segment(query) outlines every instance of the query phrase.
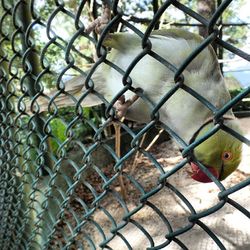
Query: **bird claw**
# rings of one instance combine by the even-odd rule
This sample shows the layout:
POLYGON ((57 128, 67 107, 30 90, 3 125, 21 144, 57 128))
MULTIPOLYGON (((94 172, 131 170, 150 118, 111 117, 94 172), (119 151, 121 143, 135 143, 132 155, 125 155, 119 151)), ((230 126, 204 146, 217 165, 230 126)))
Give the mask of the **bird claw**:
POLYGON ((134 95, 131 99, 125 100, 125 96, 123 95, 120 97, 119 98, 114 105, 114 106, 116 109, 116 116, 119 120, 120 119, 126 115, 128 108, 140 97, 136 95, 134 95))
POLYGON ((103 8, 103 14, 99 17, 96 19, 91 23, 89 25, 85 30, 85 33, 89 34, 94 30, 95 30, 97 34, 101 34, 101 33, 107 25, 109 22, 111 18, 111 11, 108 5, 106 3, 103 8))

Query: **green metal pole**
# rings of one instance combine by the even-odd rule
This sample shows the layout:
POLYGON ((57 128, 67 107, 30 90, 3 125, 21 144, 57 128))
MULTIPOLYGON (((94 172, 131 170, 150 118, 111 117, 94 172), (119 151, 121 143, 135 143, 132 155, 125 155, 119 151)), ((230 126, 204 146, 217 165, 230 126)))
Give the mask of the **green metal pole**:
MULTIPOLYGON (((25 33, 22 33, 21 41, 22 43, 22 49, 23 53, 30 49, 30 51, 26 59, 26 63, 28 63, 31 67, 31 73, 27 78, 27 85, 29 92, 30 98, 34 97, 37 93, 35 87, 35 81, 31 76, 31 74, 35 76, 36 78, 39 74, 39 59, 36 53, 31 49, 30 45, 26 43, 25 38, 25 33)), ((18 18, 22 24, 23 30, 25 32, 26 32, 28 27, 31 23, 32 21, 31 16, 29 10, 29 0, 25 0, 19 7, 18 16, 18 18)), ((42 168, 42 174, 46 176, 47 172, 45 169, 45 166, 51 169, 53 165, 48 152, 52 152, 50 143, 47 143, 46 148, 48 149, 47 152, 43 152, 44 161, 44 165, 42 168)), ((41 114, 35 114, 34 120, 37 131, 41 136, 42 137, 46 136, 44 132, 44 121, 41 114)), ((37 138, 35 142, 36 146, 39 147, 40 141, 41 140, 37 138)))
MULTIPOLYGON (((30 149, 31 153, 31 164, 29 164, 30 168, 28 170, 30 177, 29 183, 25 186, 29 195, 26 202, 26 208, 28 208, 29 213, 28 215, 30 222, 24 236, 27 240, 27 244, 26 248, 31 249, 39 249, 42 244, 41 231, 44 226, 45 221, 44 212, 45 212, 42 208, 42 204, 44 200, 43 195, 45 191, 42 184, 44 178, 48 178, 48 173, 46 169, 53 169, 53 162, 50 156, 52 151, 49 137, 46 142, 41 140, 47 136, 44 130, 44 121, 41 114, 34 114, 33 120, 36 128, 34 132, 33 141, 33 147, 38 150, 39 154, 39 158, 43 157, 43 161, 38 163, 38 169, 36 169, 33 165, 37 166, 37 162, 36 162, 38 155, 36 150, 32 153, 32 149, 30 149), (41 141, 47 150, 41 150, 41 141)), ((30 0, 24 0, 18 7, 16 20, 21 23, 22 27, 21 43, 23 56, 26 52, 26 56, 23 67, 25 72, 26 68, 28 64, 31 72, 25 78, 29 96, 32 98, 37 94, 35 78, 39 75, 40 71, 39 66, 39 58, 32 47, 34 45, 27 42, 26 33, 28 28, 32 23, 32 17, 29 8, 30 0)), ((32 38, 32 34, 30 34, 28 38, 32 38)))

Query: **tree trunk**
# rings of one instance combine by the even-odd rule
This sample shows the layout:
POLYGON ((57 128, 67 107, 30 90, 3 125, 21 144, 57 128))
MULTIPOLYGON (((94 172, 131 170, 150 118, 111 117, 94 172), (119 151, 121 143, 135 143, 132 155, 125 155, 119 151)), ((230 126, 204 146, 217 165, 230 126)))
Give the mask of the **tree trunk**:
MULTIPOLYGON (((216 0, 198 0, 197 4, 198 12, 201 15, 207 19, 210 19, 214 13, 216 9, 216 0)), ((200 26, 199 29, 199 34, 204 37, 207 37, 208 33, 208 31, 207 27, 203 26, 200 26)), ((211 44, 215 51, 217 55, 218 53, 218 47, 216 43, 213 43, 211 44)), ((217 1, 219 6, 220 1, 217 1)), ((221 23, 221 18, 220 21, 221 23)))
MULTIPOLYGON (((210 19, 213 14, 215 11, 216 5, 215 0, 198 0, 197 5, 198 9, 198 13, 207 19, 210 19)), ((207 32, 207 27, 203 26, 200 26, 199 29, 199 34, 204 37, 206 37, 208 33, 207 32)))

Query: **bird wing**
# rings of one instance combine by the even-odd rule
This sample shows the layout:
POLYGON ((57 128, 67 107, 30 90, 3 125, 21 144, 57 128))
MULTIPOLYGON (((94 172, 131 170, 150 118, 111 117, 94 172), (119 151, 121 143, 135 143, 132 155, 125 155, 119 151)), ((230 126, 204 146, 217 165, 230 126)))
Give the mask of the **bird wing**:
MULTIPOLYGON (((77 76, 67 81, 65 81, 65 87, 64 91, 60 90, 54 90, 50 91, 47 93, 36 98, 35 103, 39 105, 39 112, 49 111, 48 110, 48 106, 56 108, 72 106, 75 106, 79 100, 87 90, 86 91, 85 84, 85 76, 80 75, 82 76, 77 76)), ((84 107, 90 107, 94 106, 99 105, 103 103, 101 99, 97 97, 98 96, 93 93, 89 92, 83 100, 81 100, 81 105, 84 107)), ((28 113, 31 113, 31 110, 34 109, 31 105, 31 101, 30 101, 26 103, 26 108, 27 106, 28 113)))

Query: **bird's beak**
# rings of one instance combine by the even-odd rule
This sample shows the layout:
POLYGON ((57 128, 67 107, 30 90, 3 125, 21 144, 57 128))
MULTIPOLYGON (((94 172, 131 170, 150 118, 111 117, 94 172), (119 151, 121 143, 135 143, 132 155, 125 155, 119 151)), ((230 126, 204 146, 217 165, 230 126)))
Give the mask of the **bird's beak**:
MULTIPOLYGON (((192 173, 191 176, 194 180, 205 183, 213 182, 212 181, 198 166, 193 162, 189 163, 191 164, 192 173)), ((213 167, 207 167, 208 171, 209 170, 218 180, 221 174, 218 170, 213 167)))

